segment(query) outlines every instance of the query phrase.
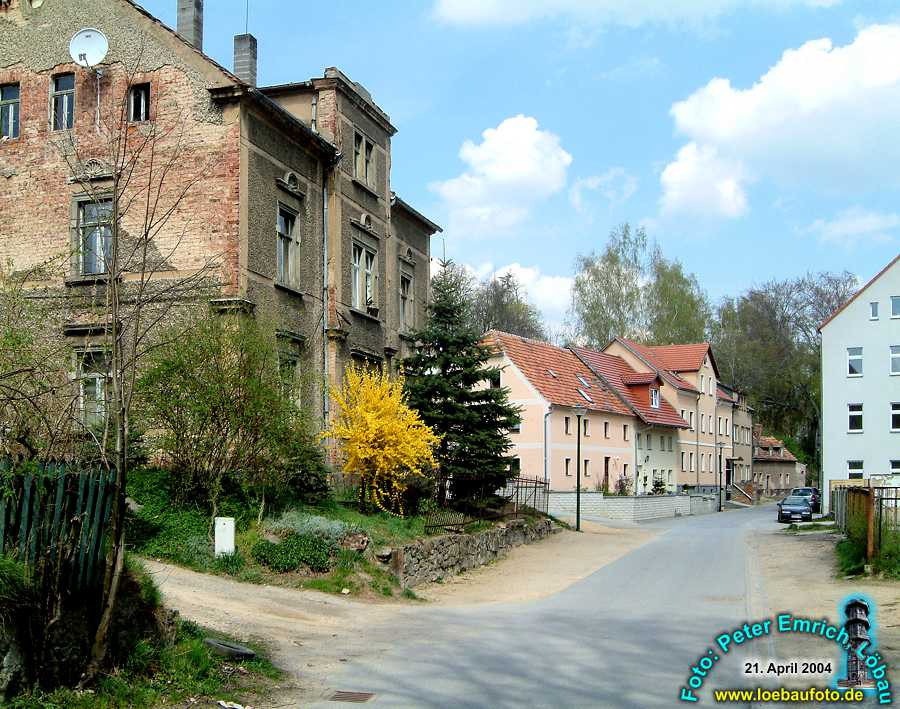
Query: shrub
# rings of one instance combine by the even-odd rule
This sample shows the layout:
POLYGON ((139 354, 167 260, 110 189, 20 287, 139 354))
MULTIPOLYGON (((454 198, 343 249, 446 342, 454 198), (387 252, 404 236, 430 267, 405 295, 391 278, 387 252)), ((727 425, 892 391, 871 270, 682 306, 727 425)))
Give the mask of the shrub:
POLYGON ((239 575, 244 568, 246 562, 242 555, 237 551, 230 554, 224 554, 216 558, 213 564, 213 568, 218 572, 234 576, 239 575))
POLYGON ((838 567, 841 572, 846 575, 856 575, 862 573, 866 562, 865 555, 865 546, 855 539, 851 537, 843 540, 837 543, 836 551, 838 559, 838 567))
POLYGON ((316 572, 327 572, 330 567, 329 544, 323 540, 312 536, 290 533, 278 544, 262 539, 255 543, 251 552, 254 559, 274 571, 281 573, 295 571, 303 565, 316 572))
POLYGON ((361 532, 359 527, 340 520, 332 519, 306 513, 299 510, 287 510, 277 518, 267 520, 264 525, 267 530, 281 536, 293 533, 302 536, 311 536, 324 540, 331 548, 336 548, 344 538, 350 534, 361 532))

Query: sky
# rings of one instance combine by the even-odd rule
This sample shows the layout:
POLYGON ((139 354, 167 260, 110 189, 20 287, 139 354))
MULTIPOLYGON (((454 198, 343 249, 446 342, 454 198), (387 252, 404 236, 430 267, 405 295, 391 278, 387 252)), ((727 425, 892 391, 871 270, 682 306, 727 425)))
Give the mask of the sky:
MULTIPOLYGON (((565 322, 576 255, 602 251, 611 229, 624 222, 643 226, 669 258, 678 259, 715 301, 763 282, 821 270, 850 271, 865 282, 900 251, 900 5, 891 0, 460 0, 317 3, 249 0, 249 30, 259 41, 259 85, 278 84, 322 75, 325 67, 336 66, 367 88, 398 129, 392 144, 392 190, 445 228, 432 249, 484 275, 514 271, 553 328, 565 322)), ((231 69, 234 35, 245 30, 245 0, 206 0, 204 51, 231 69)), ((176 0, 143 0, 142 6, 174 27, 176 0)))

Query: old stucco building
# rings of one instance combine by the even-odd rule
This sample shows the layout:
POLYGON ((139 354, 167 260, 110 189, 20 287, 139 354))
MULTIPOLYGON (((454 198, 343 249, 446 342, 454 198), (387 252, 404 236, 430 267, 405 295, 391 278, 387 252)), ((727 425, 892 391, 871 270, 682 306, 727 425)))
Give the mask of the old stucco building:
MULTIPOLYGON (((285 365, 307 374, 303 399, 319 420, 329 412, 325 382, 338 383, 347 363, 390 364, 409 350, 408 333, 424 319, 429 283, 430 237, 440 228, 393 193, 390 179, 392 124, 365 89, 332 67, 321 78, 277 87, 256 87, 256 39, 249 35, 235 37, 235 71, 220 66, 202 51, 203 0, 179 0, 177 33, 128 0, 6 0, 0 6, 0 259, 24 273, 52 258, 64 264, 63 272, 38 283, 85 302, 101 297, 105 281, 104 254, 108 246, 102 222, 109 211, 108 141, 98 126, 125 109, 127 134, 137 137, 156 131, 159 155, 176 156, 166 174, 164 196, 176 209, 151 241, 159 268, 158 279, 178 279, 205 269, 215 288, 215 306, 265 315, 277 328, 285 365), (85 26, 99 29, 108 39, 109 51, 99 66, 86 70, 69 56, 69 38, 85 26), (88 190, 84 180, 73 180, 72 162, 91 174, 88 190)), ((90 358, 97 327, 89 306, 69 313, 65 330, 79 359, 90 358)), ((121 215, 121 231, 140 231, 140 208, 121 215)))

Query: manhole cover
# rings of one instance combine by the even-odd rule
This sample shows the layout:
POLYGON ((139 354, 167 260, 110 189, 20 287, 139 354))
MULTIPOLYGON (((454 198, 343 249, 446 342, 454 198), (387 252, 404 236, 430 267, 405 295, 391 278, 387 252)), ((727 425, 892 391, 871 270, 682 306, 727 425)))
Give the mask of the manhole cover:
POLYGON ((355 703, 363 703, 367 702, 375 696, 374 693, 368 692, 337 691, 331 696, 329 701, 355 703))

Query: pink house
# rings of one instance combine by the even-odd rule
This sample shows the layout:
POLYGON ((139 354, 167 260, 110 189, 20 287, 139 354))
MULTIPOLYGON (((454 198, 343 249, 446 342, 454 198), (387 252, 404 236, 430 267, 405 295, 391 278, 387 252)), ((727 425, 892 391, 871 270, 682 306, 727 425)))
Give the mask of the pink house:
POLYGON ((578 422, 575 408, 582 407, 587 411, 581 420, 582 490, 614 490, 620 476, 633 481, 635 470, 634 432, 636 420, 632 410, 570 350, 497 331, 490 331, 485 336, 485 343, 495 347, 490 364, 501 369, 500 381, 492 384, 510 389, 510 400, 522 408, 522 427, 510 434, 521 475, 549 480, 551 489, 558 491, 575 490, 576 481, 578 422))

